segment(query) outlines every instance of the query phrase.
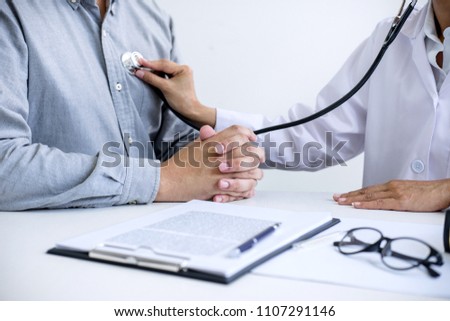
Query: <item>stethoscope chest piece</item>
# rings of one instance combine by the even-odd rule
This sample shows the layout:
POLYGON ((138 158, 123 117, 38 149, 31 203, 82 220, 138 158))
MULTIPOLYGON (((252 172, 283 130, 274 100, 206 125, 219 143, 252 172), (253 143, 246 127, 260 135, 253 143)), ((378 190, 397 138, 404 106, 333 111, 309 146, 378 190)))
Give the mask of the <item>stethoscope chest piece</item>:
POLYGON ((134 74, 136 70, 142 67, 142 66, 139 62, 140 59, 144 57, 138 52, 125 52, 121 57, 122 64, 125 69, 131 74, 134 74))

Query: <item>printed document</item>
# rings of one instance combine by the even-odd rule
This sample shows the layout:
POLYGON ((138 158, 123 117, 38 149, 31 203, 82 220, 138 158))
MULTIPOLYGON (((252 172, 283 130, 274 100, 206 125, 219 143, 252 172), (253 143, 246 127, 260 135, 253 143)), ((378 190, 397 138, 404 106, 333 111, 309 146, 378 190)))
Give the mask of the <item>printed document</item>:
POLYGON ((332 221, 331 213, 315 212, 296 212, 199 201, 193 201, 158 212, 58 243, 56 249, 66 251, 89 253, 90 258, 176 272, 180 271, 194 271, 218 276, 226 279, 294 242, 312 231, 323 227, 332 221), (273 226, 278 227, 236 257, 230 257, 229 253, 250 241, 273 226))

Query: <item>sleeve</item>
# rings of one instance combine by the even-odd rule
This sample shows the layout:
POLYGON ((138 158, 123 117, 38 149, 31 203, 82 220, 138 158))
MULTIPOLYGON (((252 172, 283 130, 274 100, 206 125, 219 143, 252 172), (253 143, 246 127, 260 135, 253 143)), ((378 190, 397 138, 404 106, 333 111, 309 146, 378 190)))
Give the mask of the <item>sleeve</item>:
MULTIPOLYGON (((162 124, 155 143, 155 151, 157 158, 163 161, 167 160, 180 150, 179 149, 196 139, 199 133, 181 120, 171 111, 167 104, 164 104, 162 108, 162 124)), ((173 20, 169 16, 169 23, 172 42, 172 47, 170 60, 180 64, 181 60, 174 30, 173 20)))
MULTIPOLYGON (((267 161, 265 166, 271 168, 313 171, 338 164, 345 165, 345 161, 350 159, 363 152, 364 146, 368 97, 368 83, 359 92, 343 105, 329 114, 306 124, 265 134, 258 137, 261 146, 265 149, 267 161)), ((275 125, 293 121, 303 118, 330 105, 342 97, 356 85, 367 71, 375 56, 373 48, 378 47, 373 43, 379 43, 375 33, 358 47, 328 84, 322 89, 317 98, 316 105, 314 109, 299 103, 294 105, 289 111, 287 116, 282 116, 272 119, 264 116, 217 109, 216 129, 221 130, 229 126, 236 124, 256 130, 275 125)))
POLYGON ((92 207, 119 205, 129 203, 147 203, 154 199, 159 186, 159 166, 151 165, 140 166, 139 161, 131 159, 119 162, 124 166, 108 166, 112 161, 102 150, 95 156, 73 153, 66 153, 58 149, 32 142, 32 132, 27 121, 29 112, 27 78, 28 50, 19 22, 7 4, 3 3, 0 7, 0 162, 0 210, 12 211, 45 208, 92 207))

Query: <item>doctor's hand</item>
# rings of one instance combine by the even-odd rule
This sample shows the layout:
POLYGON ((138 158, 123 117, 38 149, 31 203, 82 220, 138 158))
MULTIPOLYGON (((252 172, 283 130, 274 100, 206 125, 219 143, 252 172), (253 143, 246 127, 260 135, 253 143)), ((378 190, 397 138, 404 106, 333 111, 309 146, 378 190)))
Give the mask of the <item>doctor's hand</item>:
POLYGON ((376 185, 343 194, 335 194, 332 198, 341 205, 350 205, 360 209, 393 210, 400 211, 433 212, 442 210, 450 206, 450 179, 443 179, 445 180, 422 181, 395 180, 384 184, 376 185))
MULTIPOLYGON (((217 142, 217 144, 214 148, 217 153, 222 155, 223 163, 219 166, 219 170, 223 173, 234 173, 235 177, 239 178, 239 172, 246 171, 238 164, 243 164, 252 160, 252 158, 257 158, 261 164, 265 161, 265 154, 263 149, 252 144, 256 138, 255 136, 250 138, 250 142, 241 141, 227 138, 217 142), (241 143, 245 143, 240 147, 241 143)), ((225 194, 227 190, 223 190, 223 193, 218 194, 213 197, 213 201, 225 203, 255 196, 255 189, 246 197, 238 197, 225 194)), ((202 126, 200 133, 200 139, 203 141, 208 139, 216 135, 215 130, 209 126, 202 126)), ((234 126, 227 129, 229 130, 237 131, 248 130, 239 126, 234 126)), ((256 181, 263 178, 263 173, 259 168, 256 173, 256 181)), ((241 182, 247 181, 250 185, 255 177, 248 176, 246 179, 240 178, 241 182)), ((247 175, 252 175, 253 170, 251 166, 247 169, 250 171, 247 175)))
POLYGON ((207 125, 215 128, 216 116, 216 109, 202 105, 197 98, 194 84, 193 75, 191 68, 185 65, 179 65, 168 60, 149 61, 141 58, 140 63, 141 65, 152 70, 151 72, 145 69, 136 71, 135 75, 147 83, 161 90, 170 106, 178 112, 200 126, 207 125), (168 78, 161 76, 167 74, 168 78))
POLYGON ((253 197, 257 183, 263 177, 263 173, 258 167, 264 160, 264 154, 262 149, 256 147, 251 143, 256 140, 256 136, 248 129, 236 125, 217 134, 212 128, 205 125, 200 132, 200 138, 182 149, 170 159, 161 165, 161 179, 156 201, 188 201, 193 199, 208 200, 219 202, 228 202, 253 197))

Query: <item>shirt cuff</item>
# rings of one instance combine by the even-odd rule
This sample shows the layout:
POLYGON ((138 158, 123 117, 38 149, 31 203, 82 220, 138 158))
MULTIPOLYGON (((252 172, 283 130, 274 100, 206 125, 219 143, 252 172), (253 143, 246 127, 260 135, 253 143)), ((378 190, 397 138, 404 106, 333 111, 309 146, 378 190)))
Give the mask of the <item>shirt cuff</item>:
POLYGON ((154 201, 158 192, 160 183, 160 163, 158 160, 150 159, 140 159, 130 158, 126 167, 126 176, 123 188, 122 196, 120 200, 120 204, 143 204, 150 203, 154 201))
POLYGON ((225 129, 233 125, 239 125, 253 130, 258 129, 262 127, 264 122, 264 117, 256 114, 247 113, 239 112, 217 108, 216 111, 216 123, 215 130, 220 131, 225 129))

